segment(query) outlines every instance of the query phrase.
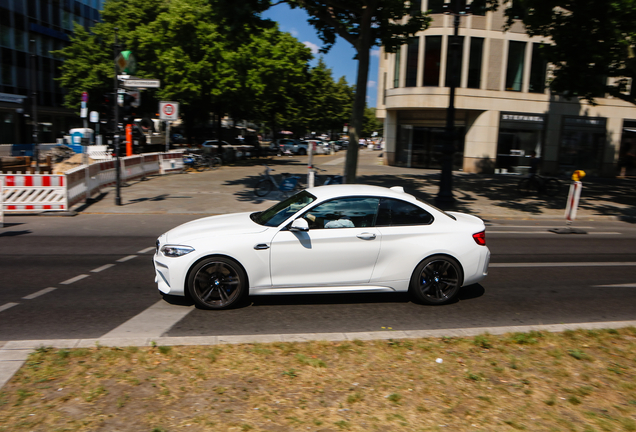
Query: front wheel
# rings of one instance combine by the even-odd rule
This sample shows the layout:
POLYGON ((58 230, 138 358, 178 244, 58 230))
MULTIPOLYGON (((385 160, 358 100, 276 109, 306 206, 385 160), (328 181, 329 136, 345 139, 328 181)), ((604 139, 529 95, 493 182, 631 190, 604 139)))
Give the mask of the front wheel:
POLYGON ((214 170, 220 167, 222 163, 220 158, 218 157, 212 157, 210 165, 213 170, 214 170))
POLYGON ((453 300, 457 295, 463 281, 463 272, 460 264, 454 259, 448 256, 439 255, 430 257, 421 262, 416 268, 411 278, 410 287, 410 291, 420 302, 433 305, 438 305, 447 303, 453 300))
POLYGON ((242 268, 235 261, 222 257, 210 257, 196 264, 191 271, 188 277, 188 292, 195 303, 200 307, 206 309, 225 309, 237 304, 246 292, 247 278, 242 268))
POLYGON ((263 178, 258 181, 254 189, 254 192, 256 196, 261 197, 265 196, 270 193, 273 188, 273 186, 272 181, 266 178, 263 178))

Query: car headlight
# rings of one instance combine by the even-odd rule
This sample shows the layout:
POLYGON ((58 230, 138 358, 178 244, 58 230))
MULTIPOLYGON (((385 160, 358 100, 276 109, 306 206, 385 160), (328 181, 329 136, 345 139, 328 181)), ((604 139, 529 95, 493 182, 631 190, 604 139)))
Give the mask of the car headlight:
POLYGON ((183 256, 195 250, 192 247, 183 245, 165 245, 160 248, 163 255, 167 257, 178 257, 183 256))

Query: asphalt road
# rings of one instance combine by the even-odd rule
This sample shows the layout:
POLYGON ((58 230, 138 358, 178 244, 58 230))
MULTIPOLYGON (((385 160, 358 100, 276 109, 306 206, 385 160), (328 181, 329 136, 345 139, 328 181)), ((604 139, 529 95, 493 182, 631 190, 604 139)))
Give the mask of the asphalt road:
POLYGON ((634 320, 636 316, 636 226, 622 222, 583 222, 577 225, 589 234, 559 235, 548 232, 547 228, 562 227, 562 221, 488 221, 487 240, 492 254, 490 274, 481 284, 464 288, 458 301, 450 305, 434 307, 412 303, 406 294, 274 296, 252 297, 241 307, 226 311, 201 311, 183 299, 162 299, 155 287, 151 258, 156 237, 169 228, 198 216, 190 215, 80 215, 75 217, 35 216, 10 218, 0 232, 0 340, 99 338, 116 331, 170 336, 235 335, 413 330, 634 320))

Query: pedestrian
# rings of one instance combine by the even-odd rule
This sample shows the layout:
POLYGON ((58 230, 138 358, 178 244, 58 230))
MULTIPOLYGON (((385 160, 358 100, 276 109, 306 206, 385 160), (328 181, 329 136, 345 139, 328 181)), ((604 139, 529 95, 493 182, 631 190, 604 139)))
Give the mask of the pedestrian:
POLYGON ((531 177, 535 177, 538 173, 539 166, 540 164, 540 160, 537 156, 536 150, 535 152, 534 150, 530 152, 530 167, 529 172, 531 177))

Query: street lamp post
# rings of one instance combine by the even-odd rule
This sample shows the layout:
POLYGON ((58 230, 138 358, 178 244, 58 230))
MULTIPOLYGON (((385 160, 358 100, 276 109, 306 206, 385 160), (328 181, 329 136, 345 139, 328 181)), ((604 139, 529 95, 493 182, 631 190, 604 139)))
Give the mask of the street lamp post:
POLYGON ((33 154, 35 161, 35 170, 36 174, 40 174, 39 157, 39 129, 37 111, 37 100, 38 96, 37 89, 37 46, 35 40, 31 39, 30 41, 30 67, 31 89, 31 94, 32 110, 31 114, 32 126, 32 142, 34 146, 33 150, 33 154))
POLYGON ((459 70, 459 57, 462 51, 461 42, 459 35, 460 16, 469 12, 469 6, 465 7, 464 10, 460 10, 461 0, 453 0, 453 3, 444 3, 444 12, 448 14, 452 14, 454 19, 454 30, 453 35, 449 39, 449 52, 447 70, 449 93, 449 103, 447 111, 446 124, 446 128, 444 136, 444 143, 442 151, 441 163, 442 167, 439 191, 435 201, 441 207, 451 207, 455 202, 452 190, 452 172, 457 136, 454 123, 455 119, 455 89, 459 84, 459 80, 461 75, 459 70))
POLYGON ((118 71, 116 61, 119 54, 119 49, 120 47, 117 38, 118 27, 115 28, 114 43, 114 55, 113 59, 114 71, 114 85, 113 90, 114 94, 113 123, 114 121, 113 134, 113 142, 115 150, 115 154, 116 162, 115 160, 116 176, 116 188, 115 205, 121 206, 120 181, 121 176, 120 159, 119 131, 118 110, 118 71))

